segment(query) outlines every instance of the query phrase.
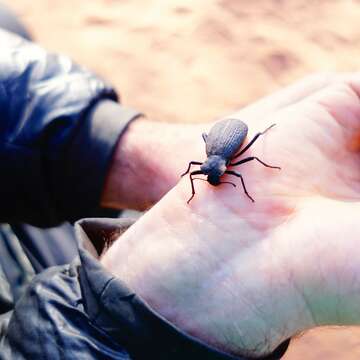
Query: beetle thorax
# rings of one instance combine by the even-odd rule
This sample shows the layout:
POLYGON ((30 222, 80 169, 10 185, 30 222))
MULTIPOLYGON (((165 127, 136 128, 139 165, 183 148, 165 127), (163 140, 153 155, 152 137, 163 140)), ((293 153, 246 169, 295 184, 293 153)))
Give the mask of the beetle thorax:
POLYGON ((203 173, 203 174, 208 175, 208 182, 213 185, 218 185, 220 182, 220 177, 225 173, 226 169, 226 160, 221 157, 217 155, 212 155, 207 158, 207 159, 201 166, 200 168, 203 173))

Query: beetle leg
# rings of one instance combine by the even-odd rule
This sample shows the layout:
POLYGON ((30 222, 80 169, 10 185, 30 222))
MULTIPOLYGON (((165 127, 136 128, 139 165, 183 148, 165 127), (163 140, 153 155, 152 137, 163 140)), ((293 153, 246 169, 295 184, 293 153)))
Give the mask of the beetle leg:
POLYGON ((267 164, 261 160, 257 157, 249 157, 244 159, 243 159, 235 163, 230 163, 229 166, 234 166, 238 165, 254 160, 256 160, 266 167, 271 168, 279 169, 280 170, 281 168, 277 166, 272 166, 267 164))
POLYGON ((202 162, 195 161, 191 161, 190 163, 189 161, 188 167, 186 171, 187 172, 185 172, 180 176, 182 177, 188 173, 189 172, 192 165, 202 165, 202 162))
POLYGON ((194 175, 202 174, 204 173, 200 170, 195 171, 191 172, 189 176, 190 178, 191 185, 192 191, 192 196, 188 199, 187 203, 189 204, 190 202, 193 198, 195 194, 194 181, 195 180, 191 177, 194 175))
POLYGON ((257 133, 254 137, 240 152, 236 154, 233 158, 234 159, 238 157, 247 151, 261 135, 265 134, 266 132, 276 125, 277 124, 272 124, 271 126, 266 129, 262 132, 257 133))
POLYGON ((236 176, 240 178, 243 188, 244 191, 248 198, 253 202, 255 202, 255 201, 249 194, 246 188, 243 178, 241 174, 236 172, 237 171, 234 171, 228 170, 224 173, 236 176))

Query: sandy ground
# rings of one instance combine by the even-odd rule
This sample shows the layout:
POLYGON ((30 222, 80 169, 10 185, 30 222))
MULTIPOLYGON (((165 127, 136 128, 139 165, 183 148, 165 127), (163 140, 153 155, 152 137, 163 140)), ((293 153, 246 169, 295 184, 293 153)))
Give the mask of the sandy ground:
MULTIPOLYGON (((197 122, 210 120, 232 111, 278 88, 312 72, 338 70, 359 70, 360 46, 360 0, 224 0, 132 0, 8 0, 9 5, 18 13, 40 43, 49 49, 67 54, 102 75, 117 87, 122 95, 123 103, 142 110, 151 118, 163 121, 178 121, 197 122)), ((290 360, 301 359, 360 359, 360 330, 351 328, 341 329, 323 329, 311 331, 294 340, 285 358, 290 360)))

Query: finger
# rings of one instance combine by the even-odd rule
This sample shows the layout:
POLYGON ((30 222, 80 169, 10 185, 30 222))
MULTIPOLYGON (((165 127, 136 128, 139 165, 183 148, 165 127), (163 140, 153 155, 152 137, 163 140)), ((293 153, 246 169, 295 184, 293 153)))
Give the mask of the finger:
MULTIPOLYGON (((344 78, 350 79, 353 74, 323 73, 311 75, 296 83, 278 91, 271 95, 267 96, 237 112, 234 116, 238 117, 247 122, 262 119, 260 118, 268 117, 270 114, 301 101, 327 87, 339 82, 344 78)), ((358 85, 359 93, 360 91, 360 80, 358 85)))
MULTIPOLYGON (((351 133, 360 131, 360 71, 359 73, 347 74, 340 77, 332 84, 314 93, 303 100, 299 104, 306 102, 319 105, 330 114, 333 119, 345 129, 351 133)), ((325 116, 322 120, 326 121, 325 116)))
POLYGON ((310 96, 315 94, 339 80, 339 73, 320 73, 308 76, 302 80, 281 90, 258 101, 231 115, 231 117, 239 118, 249 125, 249 139, 256 133, 263 130, 276 118, 275 113, 302 101, 310 96))

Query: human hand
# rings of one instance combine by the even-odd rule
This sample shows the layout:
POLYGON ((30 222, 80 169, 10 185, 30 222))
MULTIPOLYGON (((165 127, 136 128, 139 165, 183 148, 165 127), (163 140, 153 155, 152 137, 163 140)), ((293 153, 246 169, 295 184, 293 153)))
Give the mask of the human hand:
MULTIPOLYGON (((245 155, 255 155, 267 163, 280 166, 282 171, 266 168, 256 162, 251 162, 235 169, 242 173, 248 190, 256 202, 252 203, 245 195, 237 178, 224 176, 223 180, 237 182, 237 189, 227 186, 213 187, 205 182, 196 182, 196 194, 190 205, 186 203, 191 193, 188 177, 184 179, 166 196, 115 243, 102 259, 104 265, 127 283, 158 312, 183 330, 224 351, 236 354, 258 356, 269 353, 284 340, 300 331, 319 325, 360 324, 360 259, 356 252, 360 231, 358 224, 360 185, 359 153, 360 123, 360 74, 318 76, 307 80, 265 99, 231 116, 240 118, 249 125, 248 141, 255 133, 274 123, 278 124, 258 140, 245 155)), ((201 153, 195 153, 187 159, 204 161, 204 148, 201 153)))

